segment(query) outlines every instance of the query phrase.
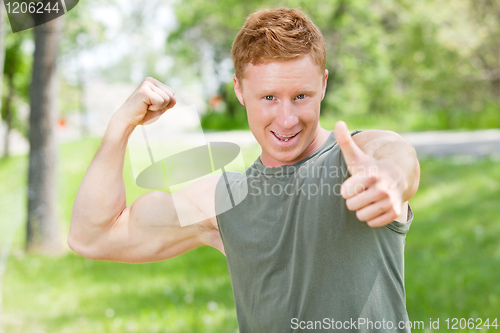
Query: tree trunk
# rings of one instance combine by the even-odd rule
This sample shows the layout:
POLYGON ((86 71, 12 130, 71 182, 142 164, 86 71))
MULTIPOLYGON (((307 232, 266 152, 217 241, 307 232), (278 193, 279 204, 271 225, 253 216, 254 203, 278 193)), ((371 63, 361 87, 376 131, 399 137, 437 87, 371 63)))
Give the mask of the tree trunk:
POLYGON ((87 113, 85 101, 85 96, 86 85, 84 77, 82 72, 81 69, 78 73, 78 87, 80 94, 79 105, 80 123, 80 127, 81 137, 84 138, 88 137, 89 131, 87 121, 87 113))
POLYGON ((34 251, 49 254, 60 253, 63 249, 63 240, 56 210, 56 184, 55 180, 56 166, 56 152, 55 131, 57 81, 56 64, 62 22, 62 18, 58 18, 34 28, 35 40, 35 50, 33 62, 32 80, 30 90, 30 129, 29 133, 30 151, 28 187, 28 213, 26 247, 28 251, 34 251))
POLYGON ((500 76, 499 78, 493 79, 492 82, 492 86, 493 94, 494 98, 498 101, 500 101, 500 76))

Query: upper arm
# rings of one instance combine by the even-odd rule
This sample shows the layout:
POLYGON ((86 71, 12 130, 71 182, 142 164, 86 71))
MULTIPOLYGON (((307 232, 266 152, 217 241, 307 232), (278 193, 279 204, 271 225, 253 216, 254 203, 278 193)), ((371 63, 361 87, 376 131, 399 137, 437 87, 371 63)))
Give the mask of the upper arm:
POLYGON ((211 176, 191 184, 173 194, 157 191, 150 192, 137 199, 131 206, 127 206, 109 228, 96 240, 92 255, 93 259, 129 262, 151 262, 165 260, 176 256, 202 245, 207 245, 206 233, 207 225, 212 225, 212 221, 215 217, 215 208, 212 211, 216 180, 211 176))

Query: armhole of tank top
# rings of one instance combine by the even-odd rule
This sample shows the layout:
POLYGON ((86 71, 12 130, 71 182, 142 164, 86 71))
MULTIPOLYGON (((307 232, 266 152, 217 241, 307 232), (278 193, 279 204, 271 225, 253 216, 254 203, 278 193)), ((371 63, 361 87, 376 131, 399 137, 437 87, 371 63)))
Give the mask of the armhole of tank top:
POLYGON ((217 206, 217 199, 218 189, 220 184, 223 179, 223 175, 222 174, 218 181, 215 188, 214 199, 215 216, 217 227, 222 240, 221 226, 220 228, 219 217, 217 206))
POLYGON ((408 232, 414 217, 413 212, 411 208, 410 203, 408 203, 408 207, 407 220, 406 222, 400 222, 395 220, 384 226, 388 229, 399 234, 404 235, 408 232))

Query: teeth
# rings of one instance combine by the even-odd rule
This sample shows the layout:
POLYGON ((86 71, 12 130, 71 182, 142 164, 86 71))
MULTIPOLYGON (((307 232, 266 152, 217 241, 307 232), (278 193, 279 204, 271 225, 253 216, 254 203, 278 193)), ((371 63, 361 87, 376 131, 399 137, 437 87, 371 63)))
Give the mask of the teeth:
POLYGON ((297 134, 289 135, 283 135, 276 133, 275 134, 279 137, 283 137, 290 138, 296 135, 297 134))
POLYGON ((299 133, 296 133, 292 135, 282 135, 275 132, 273 132, 276 137, 278 137, 279 140, 285 142, 289 141, 292 137, 294 137, 299 133))

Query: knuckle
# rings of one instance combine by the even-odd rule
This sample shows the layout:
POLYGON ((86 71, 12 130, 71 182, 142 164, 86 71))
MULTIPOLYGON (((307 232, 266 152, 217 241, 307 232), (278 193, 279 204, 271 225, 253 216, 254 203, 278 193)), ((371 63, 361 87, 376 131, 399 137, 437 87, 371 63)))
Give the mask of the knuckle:
POLYGON ((368 168, 368 173, 371 177, 378 178, 379 173, 379 169, 377 165, 373 166, 373 165, 368 168))
POLYGON ((383 197, 384 193, 380 188, 376 187, 373 190, 374 196, 378 198, 383 197))
POLYGON ((148 96, 150 91, 150 89, 145 85, 141 85, 137 91, 138 94, 142 96, 148 96))
POLYGON ((346 202, 346 206, 349 210, 353 211, 354 210, 353 208, 353 204, 352 200, 347 200, 346 202))
POLYGON ((347 186, 345 182, 340 188, 340 193, 343 198, 346 198, 347 196, 347 186))
POLYGON ((378 225, 380 221, 380 219, 371 219, 367 221, 368 226, 373 227, 378 226, 378 225))
POLYGON ((358 219, 358 220, 362 221, 366 221, 366 217, 364 216, 363 211, 362 213, 359 209, 357 212, 356 210, 356 216, 358 219))
POLYGON ((378 191, 380 196, 385 198, 388 197, 389 197, 390 192, 388 188, 385 186, 379 183, 378 183, 376 187, 376 188, 378 191))
POLYGON ((390 210, 394 211, 393 206, 391 202, 387 200, 387 202, 386 200, 382 206, 382 209, 385 211, 390 211, 390 210))
POLYGON ((358 194, 363 192, 364 190, 365 192, 365 186, 362 184, 356 184, 353 189, 355 194, 358 194))

